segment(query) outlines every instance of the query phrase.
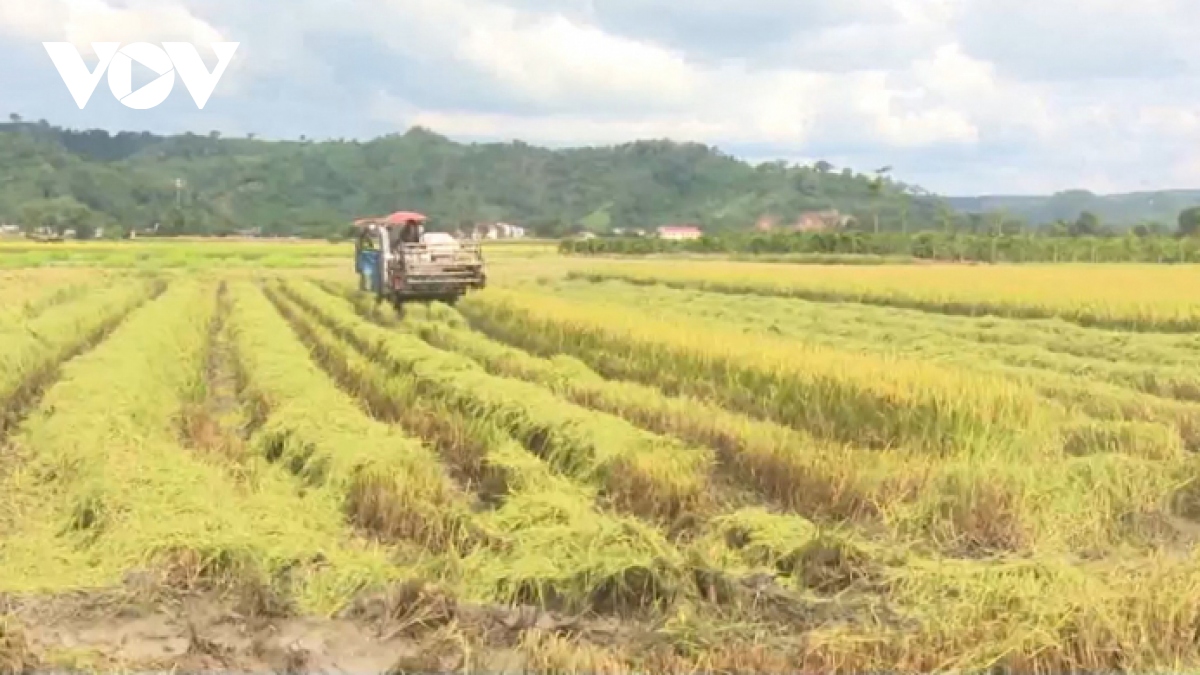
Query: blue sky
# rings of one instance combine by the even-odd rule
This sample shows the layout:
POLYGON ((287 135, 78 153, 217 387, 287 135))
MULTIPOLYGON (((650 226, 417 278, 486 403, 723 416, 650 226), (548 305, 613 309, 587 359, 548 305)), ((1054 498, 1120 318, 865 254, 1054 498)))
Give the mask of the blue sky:
POLYGON ((643 137, 707 142, 749 160, 826 161, 864 171, 891 164, 897 177, 943 194, 1042 193, 1078 187, 1103 192, 1200 186, 1200 51, 1192 47, 1200 29, 1200 10, 1189 0, 693 0, 38 0, 34 3, 0 2, 0 111, 73 127, 244 135, 251 132, 265 138, 367 138, 421 125, 460 140, 512 140, 554 146, 616 143, 643 137), (85 110, 77 109, 40 42, 69 40, 86 52, 93 41, 155 42, 194 41, 211 68, 213 41, 238 41, 240 48, 204 111, 196 108, 181 83, 163 105, 148 111, 129 110, 114 100, 102 82, 85 110))

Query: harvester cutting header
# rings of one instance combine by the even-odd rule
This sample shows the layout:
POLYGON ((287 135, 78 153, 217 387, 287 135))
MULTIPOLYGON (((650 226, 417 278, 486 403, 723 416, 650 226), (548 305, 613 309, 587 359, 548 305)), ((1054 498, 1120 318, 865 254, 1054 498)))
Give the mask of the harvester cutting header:
POLYGON ((358 229, 355 248, 355 268, 360 277, 362 289, 374 292, 379 299, 390 301, 398 306, 407 301, 442 301, 452 304, 469 290, 485 288, 486 280, 482 253, 478 242, 461 242, 449 234, 425 231, 426 216, 419 213, 400 211, 385 217, 362 218, 353 222, 358 229))

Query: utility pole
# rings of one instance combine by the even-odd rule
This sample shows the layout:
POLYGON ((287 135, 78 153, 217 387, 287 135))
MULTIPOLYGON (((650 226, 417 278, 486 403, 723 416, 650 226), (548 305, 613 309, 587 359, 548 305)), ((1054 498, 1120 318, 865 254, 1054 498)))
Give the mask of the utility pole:
POLYGON ((874 179, 870 184, 874 205, 873 211, 874 227, 875 234, 879 234, 879 202, 881 199, 883 191, 883 176, 891 171, 891 167, 887 166, 876 170, 874 179))
POLYGON ((176 178, 175 183, 177 202, 177 208, 181 208, 182 189, 186 183, 180 178, 176 178))

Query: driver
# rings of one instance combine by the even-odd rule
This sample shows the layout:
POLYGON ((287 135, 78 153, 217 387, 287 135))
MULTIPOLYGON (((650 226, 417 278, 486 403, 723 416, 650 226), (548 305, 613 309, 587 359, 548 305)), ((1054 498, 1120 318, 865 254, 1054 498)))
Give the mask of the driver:
POLYGON ((401 235, 402 241, 405 243, 420 243, 420 227, 418 223, 414 221, 409 221, 404 224, 401 235))

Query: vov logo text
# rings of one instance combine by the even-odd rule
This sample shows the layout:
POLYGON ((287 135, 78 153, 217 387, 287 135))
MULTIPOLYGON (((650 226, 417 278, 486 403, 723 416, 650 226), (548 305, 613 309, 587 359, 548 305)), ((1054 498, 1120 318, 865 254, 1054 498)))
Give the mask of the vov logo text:
POLYGON ((110 91, 126 107, 142 110, 151 109, 162 103, 173 89, 177 72, 198 107, 203 109, 240 44, 235 42, 218 42, 211 45, 218 58, 217 66, 209 73, 194 45, 182 42, 164 42, 161 47, 145 42, 130 43, 122 47, 120 42, 96 42, 91 44, 99 62, 94 71, 89 71, 80 53, 71 42, 43 42, 44 46, 78 107, 84 109, 106 71, 110 91), (132 66, 135 61, 157 74, 157 78, 135 91, 132 87, 132 66))

